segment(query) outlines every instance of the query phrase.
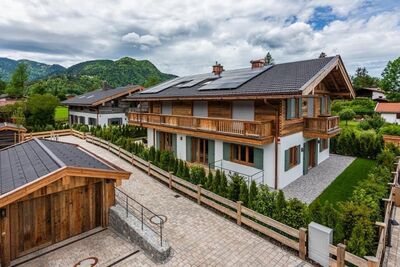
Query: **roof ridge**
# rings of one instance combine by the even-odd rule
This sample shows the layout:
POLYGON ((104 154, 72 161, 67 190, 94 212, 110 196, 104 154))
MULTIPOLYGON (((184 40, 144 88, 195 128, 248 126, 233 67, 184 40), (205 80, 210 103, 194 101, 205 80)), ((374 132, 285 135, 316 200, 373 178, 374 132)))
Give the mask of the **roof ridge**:
POLYGON ((56 163, 57 164, 61 167, 65 167, 67 165, 55 155, 42 141, 37 138, 32 139, 47 153, 49 157, 53 159, 56 163))

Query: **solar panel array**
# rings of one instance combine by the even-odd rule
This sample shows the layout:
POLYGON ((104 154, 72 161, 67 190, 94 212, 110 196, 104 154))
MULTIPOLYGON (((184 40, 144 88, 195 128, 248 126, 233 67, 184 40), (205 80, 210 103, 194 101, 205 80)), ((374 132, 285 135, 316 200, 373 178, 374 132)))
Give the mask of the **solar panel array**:
POLYGON ((241 69, 224 72, 222 73, 220 78, 214 81, 199 88, 198 90, 202 91, 209 90, 232 89, 238 88, 238 87, 270 68, 268 65, 267 67, 251 69, 241 69))
POLYGON ((172 87, 185 88, 189 88, 199 84, 203 82, 210 81, 209 83, 205 84, 198 89, 199 91, 207 90, 234 89, 240 86, 246 82, 270 68, 272 66, 267 66, 262 68, 248 69, 250 68, 243 69, 233 70, 222 72, 220 76, 215 75, 212 73, 196 75, 175 78, 150 88, 141 92, 140 94, 146 94, 157 93, 172 87))

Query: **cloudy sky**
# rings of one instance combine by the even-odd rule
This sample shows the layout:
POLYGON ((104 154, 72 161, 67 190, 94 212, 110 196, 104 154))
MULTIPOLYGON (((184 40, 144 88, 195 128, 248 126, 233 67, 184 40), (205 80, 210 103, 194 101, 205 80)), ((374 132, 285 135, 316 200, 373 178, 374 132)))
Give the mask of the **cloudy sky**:
POLYGON ((47 63, 57 63, 67 66, 86 60, 105 58, 112 59, 128 56, 138 59, 150 59, 161 71, 180 75, 202 72, 209 72, 214 61, 221 62, 226 69, 248 66, 251 59, 262 58, 269 50, 277 63, 304 59, 315 58, 323 51, 328 55, 341 55, 350 74, 359 66, 365 66, 371 74, 379 76, 387 61, 400 56, 400 2, 396 0, 227 0, 220 1, 209 0, 62 0, 0 0, 0 56, 16 59, 26 58, 47 63))

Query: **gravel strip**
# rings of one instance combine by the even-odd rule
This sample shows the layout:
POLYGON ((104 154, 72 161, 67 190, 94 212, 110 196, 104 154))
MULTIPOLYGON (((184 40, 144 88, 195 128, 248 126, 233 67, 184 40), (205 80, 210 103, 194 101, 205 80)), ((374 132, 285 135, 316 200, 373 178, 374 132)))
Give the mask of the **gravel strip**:
POLYGON ((329 186, 336 178, 338 176, 355 160, 355 157, 343 156, 334 154, 330 154, 330 157, 317 166, 310 170, 309 170, 308 174, 302 176, 293 182, 286 186, 283 190, 286 198, 297 198, 305 203, 309 204, 321 194, 325 188, 329 186))

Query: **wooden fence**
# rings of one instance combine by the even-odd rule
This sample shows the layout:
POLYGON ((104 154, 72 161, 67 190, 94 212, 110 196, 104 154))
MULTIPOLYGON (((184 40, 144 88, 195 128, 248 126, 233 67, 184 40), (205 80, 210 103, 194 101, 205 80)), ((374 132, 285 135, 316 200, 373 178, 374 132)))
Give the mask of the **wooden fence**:
MULTIPOLYGON (((195 185, 168 172, 108 141, 72 129, 62 130, 32 133, 25 134, 24 140, 28 140, 35 137, 46 138, 51 137, 72 135, 84 139, 88 142, 106 149, 135 166, 168 185, 170 189, 175 189, 191 197, 196 200, 199 205, 203 204, 212 208, 230 217, 236 221, 238 225, 244 225, 263 234, 299 252, 299 258, 305 259, 307 252, 307 229, 303 228, 297 229, 293 228, 264 215, 256 212, 242 205, 241 201, 235 202, 202 188, 202 185, 195 185)), ((348 263, 362 267, 377 267, 381 264, 385 250, 388 231, 388 225, 394 201, 396 200, 400 205, 400 188, 398 182, 400 170, 400 159, 398 160, 396 173, 394 171, 394 181, 390 183, 391 187, 389 198, 385 199, 386 205, 384 222, 377 222, 376 225, 380 227, 379 234, 379 245, 375 256, 362 258, 345 251, 346 246, 342 244, 334 245, 330 245, 330 266, 344 267, 348 263)))

